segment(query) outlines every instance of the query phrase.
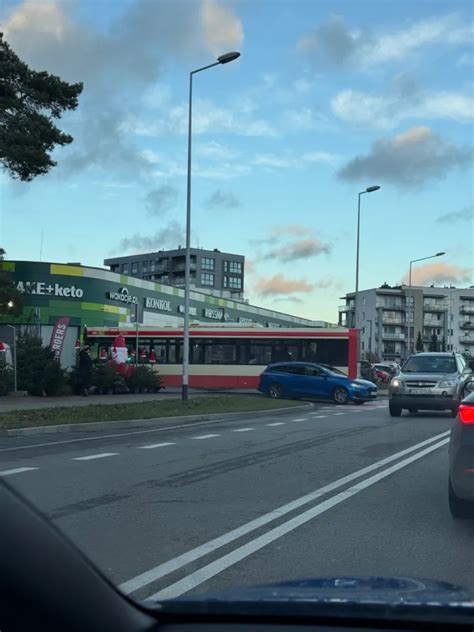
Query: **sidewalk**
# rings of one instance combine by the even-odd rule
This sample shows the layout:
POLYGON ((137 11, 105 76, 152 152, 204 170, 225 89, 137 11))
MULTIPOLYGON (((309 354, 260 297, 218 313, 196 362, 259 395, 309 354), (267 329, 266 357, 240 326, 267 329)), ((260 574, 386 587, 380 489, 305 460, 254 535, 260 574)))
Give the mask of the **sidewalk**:
MULTIPOLYGON (((169 387, 157 393, 151 394, 91 395, 89 397, 79 396, 42 397, 30 396, 20 397, 10 396, 0 397, 0 414, 4 412, 18 410, 41 409, 65 407, 97 405, 100 404, 119 404, 158 401, 165 399, 175 398, 177 399, 181 397, 181 389, 169 387)), ((225 395, 231 394, 256 395, 259 393, 254 389, 211 390, 199 389, 190 389, 189 393, 191 397, 200 396, 225 395)))

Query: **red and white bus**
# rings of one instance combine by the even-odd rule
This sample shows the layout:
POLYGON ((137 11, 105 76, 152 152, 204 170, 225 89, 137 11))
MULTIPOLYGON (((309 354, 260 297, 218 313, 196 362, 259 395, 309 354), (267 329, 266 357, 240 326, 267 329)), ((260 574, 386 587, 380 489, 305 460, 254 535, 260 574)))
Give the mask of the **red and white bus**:
MULTIPOLYGON (((189 385, 196 388, 257 388, 259 376, 267 365, 273 362, 294 360, 318 362, 335 366, 354 378, 357 373, 357 330, 342 328, 321 329, 317 328, 266 328, 249 326, 221 325, 193 325, 190 330, 190 356, 189 385)), ((140 326, 138 330, 131 328, 86 328, 84 334, 85 341, 89 344, 95 357, 105 359, 110 357, 112 344, 117 335, 124 335, 131 362, 135 361, 137 340, 139 362, 154 364, 163 378, 165 386, 180 386, 182 379, 183 328, 140 326)))

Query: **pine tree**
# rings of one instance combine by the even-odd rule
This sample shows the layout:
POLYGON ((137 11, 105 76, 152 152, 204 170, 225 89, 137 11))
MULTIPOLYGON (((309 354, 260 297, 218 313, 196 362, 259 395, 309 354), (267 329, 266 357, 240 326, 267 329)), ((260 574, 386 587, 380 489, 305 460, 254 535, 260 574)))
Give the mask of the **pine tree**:
POLYGON ((424 348, 422 338, 420 330, 417 335, 415 346, 416 351, 421 352, 425 349, 424 348))

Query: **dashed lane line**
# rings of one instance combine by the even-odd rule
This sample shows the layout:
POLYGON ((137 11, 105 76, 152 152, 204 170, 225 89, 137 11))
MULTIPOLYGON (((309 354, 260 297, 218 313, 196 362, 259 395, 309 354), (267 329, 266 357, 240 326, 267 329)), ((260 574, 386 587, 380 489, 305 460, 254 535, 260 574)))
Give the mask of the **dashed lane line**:
POLYGON ((265 425, 273 427, 278 426, 285 425, 285 422, 272 422, 274 423, 269 423, 265 425))
POLYGON ((40 468, 34 467, 21 467, 17 468, 0 471, 0 476, 7 476, 25 472, 30 471, 37 470, 40 468))
POLYGON ((222 436, 219 434, 208 434, 204 435, 201 435, 193 437, 192 438, 192 439, 197 440, 203 440, 217 437, 222 436))
POLYGON ((142 446, 138 446, 140 450, 141 449, 155 449, 155 448, 171 446, 177 444, 174 442, 161 442, 163 443, 150 444, 142 446))
POLYGON ((105 458, 118 455, 120 453, 99 453, 101 454, 97 454, 73 458, 73 460, 84 461, 99 459, 105 458))
POLYGON ((232 432, 245 432, 252 431, 256 428, 248 427, 243 428, 233 429, 232 432))

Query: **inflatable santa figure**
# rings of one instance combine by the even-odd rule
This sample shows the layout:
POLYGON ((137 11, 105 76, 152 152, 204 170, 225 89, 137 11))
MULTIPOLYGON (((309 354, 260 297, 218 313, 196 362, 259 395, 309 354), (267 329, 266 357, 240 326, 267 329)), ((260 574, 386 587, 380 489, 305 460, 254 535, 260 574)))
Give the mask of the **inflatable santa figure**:
POLYGON ((125 339, 123 335, 118 335, 114 340, 112 347, 112 359, 107 364, 114 367, 120 375, 126 378, 133 374, 134 366, 127 364, 128 354, 128 350, 125 343, 125 339))

